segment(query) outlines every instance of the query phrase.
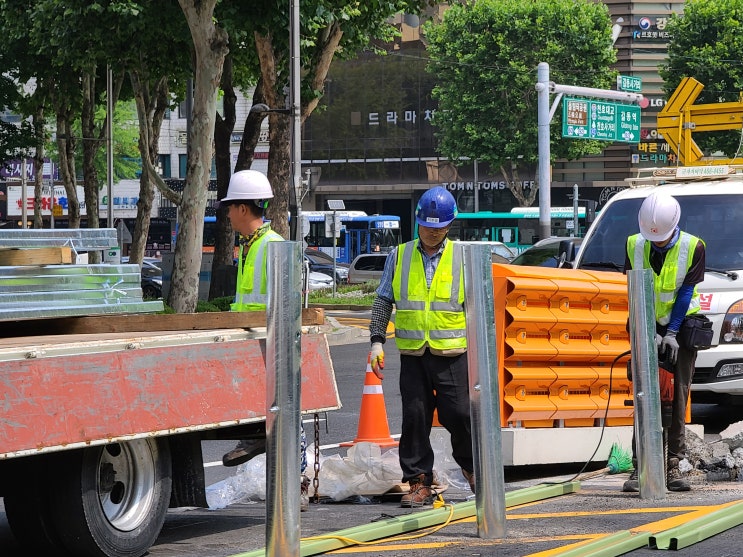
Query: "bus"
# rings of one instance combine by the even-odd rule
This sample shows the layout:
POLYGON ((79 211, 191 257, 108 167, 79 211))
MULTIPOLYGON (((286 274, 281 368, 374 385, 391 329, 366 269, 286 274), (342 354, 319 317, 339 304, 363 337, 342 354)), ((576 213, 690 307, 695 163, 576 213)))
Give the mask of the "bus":
POLYGON ((326 235, 326 218, 331 222, 333 217, 333 211, 303 211, 302 215, 307 232, 304 237, 307 247, 320 250, 332 256, 334 247, 336 251, 335 257, 338 262, 349 263, 359 254, 378 252, 387 253, 401 243, 400 217, 392 215, 368 215, 362 211, 337 211, 336 215, 340 221, 340 232, 334 245, 333 238, 326 235))
MULTIPOLYGON (((464 241, 495 241, 502 242, 517 254, 524 250, 539 239, 539 207, 517 207, 508 212, 496 212, 484 211, 467 213, 459 212, 451 227, 449 238, 464 241)), ((573 207, 555 207, 551 209, 552 236, 583 236, 589 223, 586 219, 586 208, 582 206, 578 208, 578 229, 576 234, 574 223, 574 212, 573 207)), ((417 237, 417 226, 414 235, 417 237)))

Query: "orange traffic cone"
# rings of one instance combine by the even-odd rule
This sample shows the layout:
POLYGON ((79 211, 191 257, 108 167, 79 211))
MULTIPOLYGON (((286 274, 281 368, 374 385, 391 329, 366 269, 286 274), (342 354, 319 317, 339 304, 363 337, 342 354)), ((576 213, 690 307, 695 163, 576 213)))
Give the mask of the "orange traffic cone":
POLYGON ((361 403, 357 436, 353 442, 340 443, 340 446, 349 446, 361 442, 367 442, 374 443, 384 448, 396 446, 400 443, 391 437, 388 422, 381 381, 373 372, 369 353, 367 363, 363 393, 361 403))

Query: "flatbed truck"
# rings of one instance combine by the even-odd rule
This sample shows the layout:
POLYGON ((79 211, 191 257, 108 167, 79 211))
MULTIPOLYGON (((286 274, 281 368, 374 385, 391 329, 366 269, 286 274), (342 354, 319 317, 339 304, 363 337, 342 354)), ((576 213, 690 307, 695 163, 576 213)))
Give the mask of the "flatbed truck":
MULTIPOLYGON (((159 535, 169 507, 207 507, 201 441, 249 437, 266 425, 266 321, 264 312, 223 312, 186 315, 142 314, 34 319, 0 323, 0 491, 12 533, 29 554, 110 557, 138 557, 145 554, 159 535)), ((326 338, 318 326, 318 310, 304 309, 301 342, 301 408, 304 413, 321 413, 341 407, 326 338)))

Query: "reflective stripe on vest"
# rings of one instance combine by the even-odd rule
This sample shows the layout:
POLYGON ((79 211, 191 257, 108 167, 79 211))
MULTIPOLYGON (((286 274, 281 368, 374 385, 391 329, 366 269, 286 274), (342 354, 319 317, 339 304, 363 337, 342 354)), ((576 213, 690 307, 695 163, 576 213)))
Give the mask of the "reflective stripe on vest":
MULTIPOLYGON (((668 251, 659 275, 654 274, 655 318, 660 325, 665 325, 669 323, 672 310, 678 291, 683 284, 687 273, 692 263, 694 253, 699 239, 682 231, 676 244, 668 251)), ((627 246, 628 256, 632 262, 632 269, 652 269, 650 258, 651 243, 644 239, 640 233, 629 238, 627 246)), ((687 315, 698 312, 700 308, 699 295, 695 285, 687 315)))
POLYGON ((454 248, 454 242, 447 241, 436 269, 430 288, 426 285, 425 269, 422 255, 418 249, 418 240, 401 245, 398 249, 395 272, 393 278, 393 291, 396 307, 395 330, 396 344, 400 350, 418 350, 427 342, 430 347, 444 350, 449 349, 466 348, 466 326, 463 303, 464 297, 461 250, 454 248))
POLYGON ((266 309, 268 295, 267 294, 266 246, 270 242, 284 240, 281 236, 273 230, 269 230, 252 244, 243 261, 243 246, 240 247, 238 262, 238 273, 235 300, 231 307, 231 311, 262 311, 266 309))

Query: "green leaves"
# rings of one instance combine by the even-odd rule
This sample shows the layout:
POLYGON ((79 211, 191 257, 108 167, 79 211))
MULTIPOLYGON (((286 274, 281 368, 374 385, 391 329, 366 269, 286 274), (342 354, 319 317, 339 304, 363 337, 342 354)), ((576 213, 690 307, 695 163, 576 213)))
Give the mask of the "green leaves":
MULTIPOLYGON (((475 158, 499 166, 517 158, 527 161, 537 161, 537 119, 536 68, 541 61, 550 64, 550 79, 557 83, 609 89, 616 73, 609 67, 617 59, 611 40, 611 22, 605 5, 587 1, 549 0, 542 2, 525 2, 514 0, 483 0, 471 5, 454 5, 445 14, 441 24, 429 22, 424 26, 430 58, 429 71, 440 77, 433 95, 440 101, 435 123, 442 153, 450 159, 464 157, 475 158)), ((595 142, 562 140, 558 112, 551 125, 553 158, 576 158, 585 154, 598 152, 605 146, 595 142)))
MULTIPOLYGON (((658 70, 664 81, 664 89, 667 95, 671 95, 684 77, 693 77, 705 86, 696 104, 708 104, 729 101, 737 101, 743 88, 743 0, 690 0, 685 3, 683 15, 672 15, 666 27, 672 37, 668 46, 668 59, 658 70)), ((740 142, 740 131, 707 133, 694 135, 694 140, 707 154, 720 150, 729 157, 736 155, 740 142)))

